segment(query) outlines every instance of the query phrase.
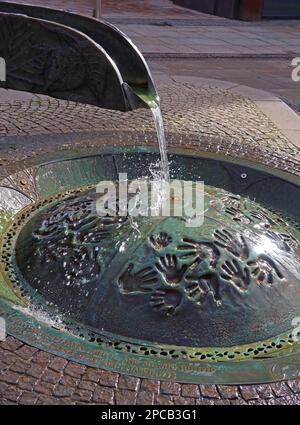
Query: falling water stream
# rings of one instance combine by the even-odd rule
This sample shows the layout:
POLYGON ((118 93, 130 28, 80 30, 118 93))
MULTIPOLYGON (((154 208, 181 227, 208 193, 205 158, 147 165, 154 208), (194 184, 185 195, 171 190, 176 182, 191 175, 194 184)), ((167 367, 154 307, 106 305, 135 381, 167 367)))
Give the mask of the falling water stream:
POLYGON ((151 107, 151 112, 152 112, 156 128, 158 141, 159 145, 160 155, 160 164, 161 176, 162 180, 167 181, 170 179, 169 166, 167 153, 167 149, 165 135, 163 119, 161 109, 159 105, 155 105, 157 106, 151 107))
POLYGON ((167 146, 165 136, 164 126, 159 97, 156 94, 156 97, 150 96, 144 92, 140 90, 136 89, 135 91, 136 95, 140 97, 149 107, 151 111, 153 116, 156 129, 158 142, 159 146, 160 156, 160 179, 163 181, 168 182, 170 179, 169 167, 167 151, 167 146))

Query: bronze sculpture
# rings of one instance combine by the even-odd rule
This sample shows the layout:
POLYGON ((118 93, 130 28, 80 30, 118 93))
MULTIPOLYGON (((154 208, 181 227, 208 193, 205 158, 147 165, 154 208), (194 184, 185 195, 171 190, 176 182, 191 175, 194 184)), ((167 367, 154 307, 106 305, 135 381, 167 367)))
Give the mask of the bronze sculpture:
POLYGON ((147 106, 144 99, 159 101, 150 72, 142 55, 132 42, 120 31, 108 23, 91 18, 61 11, 38 7, 4 2, 0 2, 0 56, 6 60, 7 68, 7 77, 6 82, 1 82, 0 87, 49 95, 53 97, 81 102, 111 109, 125 111, 147 106))

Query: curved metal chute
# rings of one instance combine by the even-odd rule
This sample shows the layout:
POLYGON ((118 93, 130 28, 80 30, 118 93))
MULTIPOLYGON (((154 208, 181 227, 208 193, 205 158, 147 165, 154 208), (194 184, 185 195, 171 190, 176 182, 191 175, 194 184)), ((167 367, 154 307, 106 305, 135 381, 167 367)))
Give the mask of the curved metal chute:
POLYGON ((62 11, 47 8, 4 2, 0 2, 0 55, 7 60, 7 83, 1 85, 9 88, 47 94, 51 96, 78 101, 117 110, 128 110, 147 106, 136 93, 142 94, 143 99, 159 101, 149 69, 142 55, 132 42, 120 31, 108 23, 91 18, 62 11), (44 86, 39 80, 37 88, 32 66, 37 67, 38 74, 36 78, 40 80, 44 78, 44 86), (60 82, 60 90, 53 89, 54 67, 56 71, 56 86, 60 82), (52 75, 41 77, 41 67, 49 73, 49 66, 52 71, 52 75), (22 57, 23 59, 17 78, 16 71, 17 63, 22 57), (25 79, 28 73, 33 81, 32 88, 25 79), (23 51, 23 55, 19 55, 15 56, 16 51, 23 51), (13 38, 8 41, 7 34, 13 38), (32 36, 28 36, 28 27, 32 36), (24 61, 27 55, 28 60, 24 61))

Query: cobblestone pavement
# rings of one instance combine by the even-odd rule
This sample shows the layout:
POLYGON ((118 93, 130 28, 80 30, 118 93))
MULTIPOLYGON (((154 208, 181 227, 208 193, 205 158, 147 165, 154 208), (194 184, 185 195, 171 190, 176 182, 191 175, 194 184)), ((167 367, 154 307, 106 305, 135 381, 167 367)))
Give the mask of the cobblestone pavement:
POLYGON ((68 361, 24 344, 9 336, 6 341, 0 344, 0 404, 86 404, 149 405, 153 404, 160 405, 252 405, 277 405, 300 404, 300 381, 291 381, 272 384, 240 386, 195 385, 164 382, 135 378, 88 367, 68 361))
MULTIPOLYGON (((134 378, 74 363, 24 344, 9 336, 6 341, 0 344, 0 404, 164 404, 168 405, 177 404, 264 404, 300 404, 300 380, 263 385, 231 386, 193 385, 154 381, 134 378)), ((160 85, 159 90, 162 98, 167 130, 167 138, 170 145, 196 148, 235 157, 253 158, 262 163, 281 168, 300 175, 299 150, 288 141, 271 122, 250 100, 216 87, 195 87, 189 84, 160 85)), ((143 110, 124 114, 52 99, 36 97, 30 100, 0 103, 0 175, 6 175, 34 156, 56 151, 80 150, 104 145, 104 141, 110 144, 156 144, 150 112, 143 110), (42 135, 53 133, 67 135, 74 132, 82 136, 76 147, 67 140, 61 146, 54 140, 46 145, 42 135), (92 131, 98 137, 88 138, 92 131), (18 137, 28 135, 26 140, 18 137)))
MULTIPOLYGON (((232 157, 255 158, 266 165, 275 167, 288 168, 295 174, 300 174, 299 159, 299 150, 287 140, 265 115, 249 100, 229 91, 214 87, 200 87, 196 88, 191 84, 177 84, 168 85, 160 84, 158 88, 162 99, 162 106, 169 145, 186 145, 190 147, 197 146, 204 150, 221 153, 232 157)), ((66 133, 75 132, 83 135, 89 131, 105 132, 109 131, 115 143, 124 142, 131 144, 156 144, 156 137, 150 111, 142 109, 134 112, 122 113, 74 103, 45 98, 39 98, 30 100, 0 103, 0 136, 14 136, 53 133, 66 133)), ((12 138, 5 137, 0 144, 0 175, 3 176, 14 170, 15 163, 31 156, 59 149, 65 150, 70 148, 67 141, 62 146, 47 145, 36 137, 34 147, 23 142, 19 144, 12 138)), ((71 148, 85 148, 96 143, 94 139, 90 142, 83 137, 77 145, 72 144, 71 148)), ((102 141, 99 137, 99 144, 102 145, 102 141)))

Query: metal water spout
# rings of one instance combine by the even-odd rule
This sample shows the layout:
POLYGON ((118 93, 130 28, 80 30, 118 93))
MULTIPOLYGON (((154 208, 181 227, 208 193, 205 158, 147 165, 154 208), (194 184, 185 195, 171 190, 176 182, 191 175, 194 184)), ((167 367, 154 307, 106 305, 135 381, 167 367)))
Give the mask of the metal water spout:
POLYGON ((159 103, 159 99, 147 64, 141 53, 128 37, 111 24, 96 19, 59 10, 7 2, 0 2, 0 56, 6 60, 6 82, 0 82, 0 87, 48 95, 55 98, 70 100, 114 110, 126 111, 148 106, 149 101, 159 103))

